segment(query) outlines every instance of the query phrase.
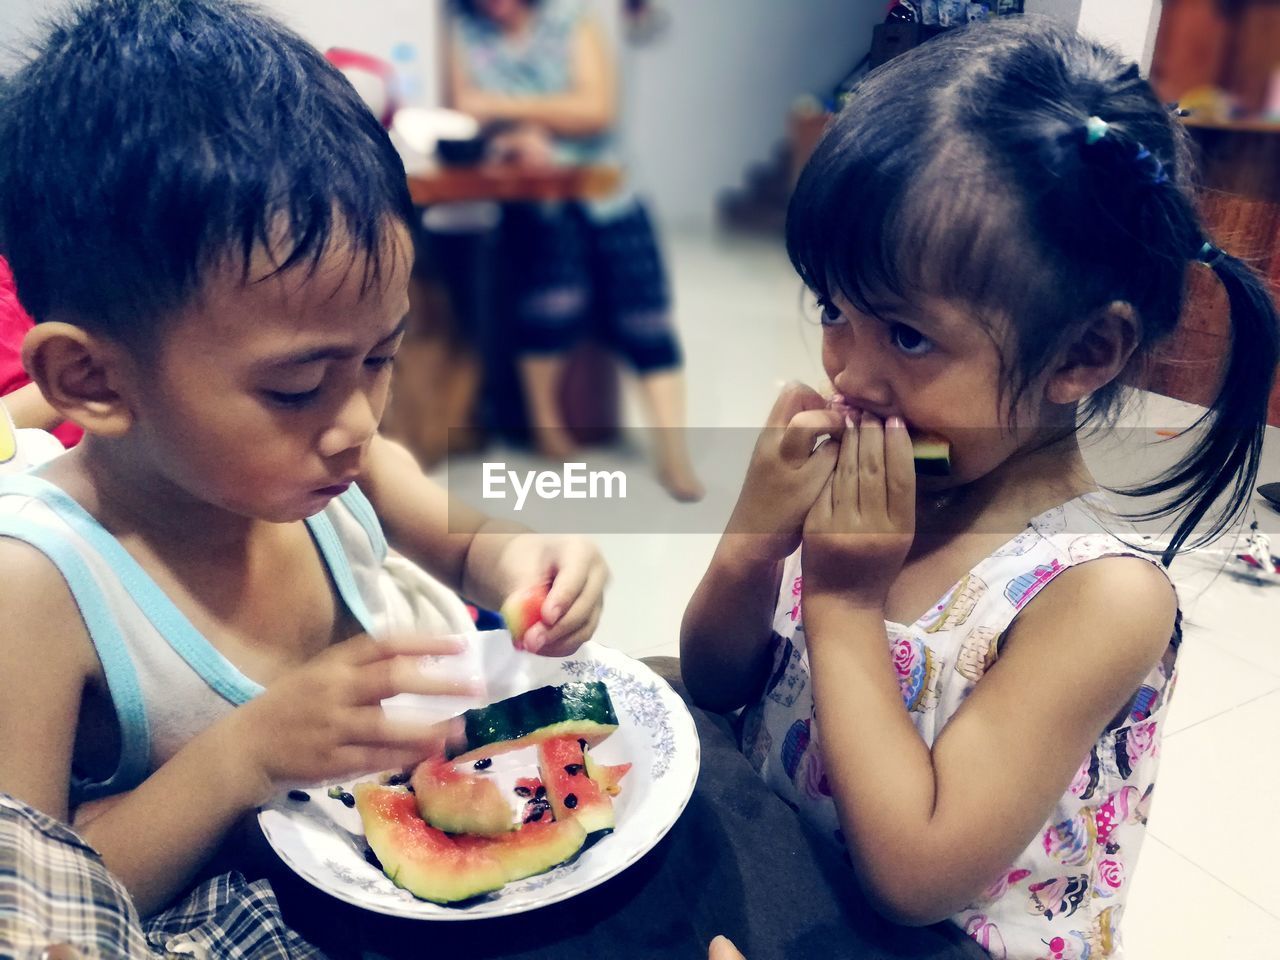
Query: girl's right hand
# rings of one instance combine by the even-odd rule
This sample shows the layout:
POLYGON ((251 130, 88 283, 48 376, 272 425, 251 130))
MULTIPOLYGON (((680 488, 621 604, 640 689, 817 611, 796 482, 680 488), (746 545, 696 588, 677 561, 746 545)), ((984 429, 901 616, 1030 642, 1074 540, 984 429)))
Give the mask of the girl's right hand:
POLYGON ((800 545, 805 517, 833 472, 837 460, 838 442, 828 442, 815 449, 820 436, 840 437, 845 426, 841 413, 828 409, 824 398, 810 387, 797 383, 787 385, 776 401, 756 444, 744 483, 725 533, 734 537, 734 549, 738 556, 763 563, 783 560, 800 545))
POLYGON ((412 635, 376 638, 364 635, 336 645, 276 680, 260 695, 237 709, 227 719, 228 748, 239 751, 249 786, 262 803, 282 787, 335 781, 374 771, 407 767, 439 752, 458 724, 456 719, 436 722, 385 713, 380 701, 401 693, 429 695, 464 695, 476 693, 475 685, 447 675, 441 664, 423 658, 461 653, 465 646, 458 639, 412 635))

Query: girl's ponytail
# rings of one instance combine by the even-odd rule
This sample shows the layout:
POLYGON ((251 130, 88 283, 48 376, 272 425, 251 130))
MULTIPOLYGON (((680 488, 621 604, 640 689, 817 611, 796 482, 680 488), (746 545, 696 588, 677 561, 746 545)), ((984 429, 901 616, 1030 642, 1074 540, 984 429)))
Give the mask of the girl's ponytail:
POLYGON ((1170 502, 1134 516, 1146 520, 1169 517, 1186 509, 1161 560, 1168 565, 1221 495, 1228 495, 1206 528, 1188 546, 1200 546, 1215 539, 1245 512, 1257 474, 1268 415, 1268 405, 1280 357, 1280 315, 1265 280, 1247 263, 1206 243, 1196 258, 1215 271, 1227 293, 1230 315, 1230 349, 1220 389, 1211 407, 1196 422, 1191 429, 1204 428, 1205 438, 1193 453, 1148 484, 1125 490, 1130 495, 1144 497, 1178 491, 1170 502))

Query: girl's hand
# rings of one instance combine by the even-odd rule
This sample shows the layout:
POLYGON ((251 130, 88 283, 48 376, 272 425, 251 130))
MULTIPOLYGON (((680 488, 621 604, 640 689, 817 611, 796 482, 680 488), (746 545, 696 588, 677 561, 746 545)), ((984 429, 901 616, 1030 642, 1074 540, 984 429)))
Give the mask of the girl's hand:
POLYGON ((550 588, 541 610, 541 622, 526 631, 523 648, 528 652, 560 657, 572 654, 595 633, 602 613, 604 588, 609 579, 609 570, 597 547, 586 538, 525 533, 513 537, 504 548, 499 559, 501 578, 508 596, 540 583, 550 582, 550 588))
POLYGON ((780 561, 790 555, 800 544, 805 517, 832 474, 837 458, 836 443, 826 443, 814 449, 822 435, 838 438, 843 426, 842 415, 827 408, 823 397, 804 384, 790 384, 780 394, 757 441, 743 485, 725 533, 733 536, 733 549, 751 560, 767 563, 780 561))
POLYGON ((341 780, 368 772, 409 766, 439 752, 456 722, 432 722, 385 713, 380 701, 398 694, 455 695, 475 693, 465 681, 447 677, 440 664, 424 658, 461 653, 463 648, 457 639, 420 636, 399 636, 378 639, 365 635, 334 646, 273 682, 262 694, 235 710, 227 719, 225 730, 229 749, 240 752, 251 787, 262 802, 283 786, 341 780))
POLYGON ((859 423, 848 422, 843 433, 836 467, 804 522, 804 597, 835 596, 857 607, 881 610, 890 587, 897 577, 915 536, 915 479, 913 454, 908 432, 900 418, 891 417, 887 424, 864 412, 859 423))

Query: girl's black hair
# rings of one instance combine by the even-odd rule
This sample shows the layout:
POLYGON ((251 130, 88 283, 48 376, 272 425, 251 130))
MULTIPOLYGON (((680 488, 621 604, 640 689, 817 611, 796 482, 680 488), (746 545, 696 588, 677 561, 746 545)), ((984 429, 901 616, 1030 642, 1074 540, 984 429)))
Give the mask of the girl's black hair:
MULTIPOLYGON (((967 303, 977 316, 1006 316, 1015 330, 1013 353, 1005 358, 1007 384, 1016 396, 1107 304, 1129 303, 1140 319, 1141 340, 1131 365, 1138 370, 1179 323, 1188 268, 1207 240, 1193 202, 1188 137, 1131 62, 1055 22, 1033 18, 1010 18, 966 28, 909 51, 868 75, 852 92, 800 177, 788 213, 786 246, 803 281, 824 301, 836 290, 869 315, 888 301, 909 302, 921 292, 967 303)), ((1171 495, 1167 503, 1136 515, 1137 520, 1181 516, 1164 557, 1169 562, 1223 493, 1226 499, 1192 546, 1211 541, 1242 514, 1256 476, 1271 387, 1280 355, 1280 320, 1265 282, 1242 260, 1223 253, 1212 265, 1230 297, 1231 349, 1219 394, 1201 421, 1204 439, 1186 459, 1146 485, 1122 491, 1133 496, 1171 495)), ((1081 422, 1114 419, 1123 391, 1118 380, 1095 392, 1080 408, 1081 422)))
POLYGON ((376 281, 388 252, 388 222, 412 223, 412 209, 402 163, 383 129, 345 79, 315 49, 289 30, 238 0, 99 0, 75 4, 49 31, 30 61, 0 87, 0 253, 11 262, 21 301, 37 321, 61 315, 141 349, 155 340, 159 322, 197 293, 210 267, 240 257, 246 278, 254 249, 263 244, 277 256, 280 270, 315 266, 333 241, 365 260, 364 285, 376 281))
MULTIPOLYGON (((468 17, 479 20, 485 20, 485 15, 478 9, 476 0, 451 0, 453 8, 459 13, 468 17)), ((535 7, 540 5, 543 0, 521 0, 528 7, 535 7)))

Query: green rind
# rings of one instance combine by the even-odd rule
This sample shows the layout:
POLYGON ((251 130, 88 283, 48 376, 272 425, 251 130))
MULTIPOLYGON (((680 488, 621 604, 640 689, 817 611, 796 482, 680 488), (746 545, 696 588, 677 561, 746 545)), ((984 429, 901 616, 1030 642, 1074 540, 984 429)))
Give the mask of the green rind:
POLYGON ((509 883, 546 872, 574 857, 587 841, 587 832, 580 822, 572 818, 565 821, 526 825, 507 837, 495 838, 486 849, 504 868, 509 883))
POLYGON ((463 715, 464 733, 462 742, 447 747, 448 758, 460 762, 494 756, 537 744, 556 736, 573 735, 586 740, 593 747, 617 729, 618 721, 606 685, 599 680, 537 688, 488 706, 467 711, 463 715))

